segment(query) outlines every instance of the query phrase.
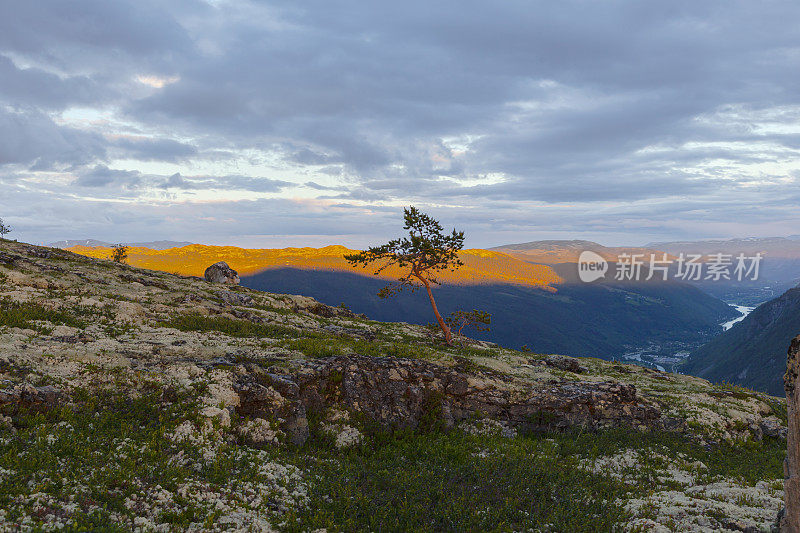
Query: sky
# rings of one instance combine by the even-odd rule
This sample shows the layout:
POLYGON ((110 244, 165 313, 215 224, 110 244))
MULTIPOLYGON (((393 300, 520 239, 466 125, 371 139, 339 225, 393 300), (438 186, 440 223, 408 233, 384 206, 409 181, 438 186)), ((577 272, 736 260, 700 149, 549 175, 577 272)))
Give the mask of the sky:
POLYGON ((118 242, 162 239, 257 247, 377 244, 402 232, 402 207, 413 205, 467 234, 467 246, 482 247, 544 239, 591 239, 611 246, 659 241, 800 234, 800 3, 793 1, 476 1, 404 2, 181 0, 0 2, 0 217, 15 230, 8 236, 36 244, 83 237, 118 242))

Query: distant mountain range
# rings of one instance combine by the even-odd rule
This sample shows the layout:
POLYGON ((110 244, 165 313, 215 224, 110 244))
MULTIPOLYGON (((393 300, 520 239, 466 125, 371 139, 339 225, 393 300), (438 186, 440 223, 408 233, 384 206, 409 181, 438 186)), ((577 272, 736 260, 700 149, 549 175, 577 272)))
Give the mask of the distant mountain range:
POLYGON ((692 353, 687 362, 681 369, 686 373, 700 376, 715 381, 728 381, 779 396, 783 394, 782 377, 786 368, 786 355, 791 339, 800 333, 800 287, 789 290, 779 297, 763 304, 754 310, 743 320, 692 353))
MULTIPOLYGON (((756 305, 773 298, 800 283, 800 236, 761 238, 651 243, 643 247, 607 247, 591 241, 577 240, 560 240, 538 241, 500 246, 492 249, 529 262, 550 265, 564 280, 575 280, 577 276, 577 263, 580 252, 590 249, 611 263, 622 254, 643 254, 646 261, 654 253, 658 259, 666 253, 669 258, 674 259, 681 254, 702 254, 707 259, 712 254, 721 253, 736 257, 739 253, 751 257, 760 252, 763 256, 757 280, 692 280, 688 282, 724 301, 746 305, 756 305)), ((676 262, 669 275, 675 274, 676 262)))
POLYGON ((700 251, 707 253, 724 253, 731 254, 744 253, 749 254, 760 252, 772 257, 791 258, 800 258, 800 234, 787 237, 757 238, 744 238, 724 240, 682 241, 649 243, 646 247, 661 250, 676 255, 682 252, 687 253, 694 253, 700 251))
MULTIPOLYGON (((54 248, 67 249, 80 246, 85 247, 99 247, 108 248, 118 243, 112 243, 91 239, 83 239, 81 240, 64 240, 51 243, 47 245, 54 248)), ((165 250, 173 248, 186 246, 193 243, 188 242, 184 242, 162 240, 158 241, 131 243, 127 242, 119 243, 128 246, 133 247, 146 248, 154 250, 165 250)))
POLYGON ((641 254, 660 253, 660 250, 643 247, 607 247, 595 242, 583 240, 545 240, 523 243, 511 244, 490 248, 491 250, 504 253, 528 262, 552 265, 568 263, 577 263, 580 254, 584 251, 593 251, 608 261, 614 261, 621 254, 641 254))
MULTIPOLYGON (((595 242, 583 240, 547 240, 505 245, 486 250, 472 250, 467 253, 469 257, 468 267, 449 277, 447 282, 486 283, 520 283, 545 287, 553 282, 566 283, 577 282, 577 261, 581 252, 591 250, 612 263, 622 254, 641 254, 647 261, 652 253, 660 258, 666 253, 673 261, 680 254, 710 254, 721 253, 733 256, 763 254, 758 280, 687 280, 692 284, 723 301, 744 305, 756 305, 776 297, 800 282, 800 234, 787 237, 668 242, 652 243, 642 247, 607 247, 595 242)), ((230 247, 212 247, 168 241, 157 241, 148 243, 130 243, 130 263, 143 267, 201 275, 210 257, 225 256, 245 275, 269 268, 287 267, 332 269, 342 271, 355 272, 340 255, 352 251, 339 245, 321 248, 245 249, 230 247)), ((57 242, 53 246, 69 248, 87 255, 107 256, 109 243, 90 239, 57 242)), ((385 277, 397 278, 397 272, 387 271, 385 277)), ((670 276, 676 271, 674 262, 670 276)))

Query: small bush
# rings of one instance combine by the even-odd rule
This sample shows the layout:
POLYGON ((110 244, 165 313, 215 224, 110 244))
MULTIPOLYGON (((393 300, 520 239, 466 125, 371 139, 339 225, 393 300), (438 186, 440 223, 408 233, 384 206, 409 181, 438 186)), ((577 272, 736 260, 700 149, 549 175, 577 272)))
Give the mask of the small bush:
POLYGON ((129 248, 126 246, 121 244, 117 244, 112 247, 112 251, 111 258, 113 262, 119 263, 123 263, 127 261, 129 248))

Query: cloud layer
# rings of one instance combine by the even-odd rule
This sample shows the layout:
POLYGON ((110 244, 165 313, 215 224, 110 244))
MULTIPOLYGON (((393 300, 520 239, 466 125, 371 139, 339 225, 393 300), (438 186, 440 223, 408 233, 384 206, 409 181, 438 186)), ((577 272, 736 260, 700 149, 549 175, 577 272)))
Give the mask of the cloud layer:
POLYGON ((467 231, 473 246, 538 239, 586 237, 612 244, 659 240, 797 233, 800 193, 800 25, 800 5, 790 1, 758 3, 740 1, 646 3, 589 1, 476 3, 468 2, 216 1, 78 1, 0 4, 0 213, 24 240, 43 241, 89 236, 106 240, 174 239, 247 244, 318 244, 328 239, 357 246, 395 233, 400 207, 412 203, 467 231))

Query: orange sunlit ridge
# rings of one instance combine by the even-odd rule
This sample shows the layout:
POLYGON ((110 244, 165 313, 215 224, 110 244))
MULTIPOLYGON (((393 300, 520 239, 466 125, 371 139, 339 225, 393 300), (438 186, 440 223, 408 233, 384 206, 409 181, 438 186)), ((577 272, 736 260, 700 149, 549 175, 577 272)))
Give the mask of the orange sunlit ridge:
MULTIPOLYGON (((159 250, 131 246, 128 251, 128 263, 138 267, 186 275, 202 276, 208 266, 219 261, 225 261, 242 276, 252 275, 269 269, 293 268, 340 271, 372 276, 373 269, 350 266, 344 259, 343 255, 359 251, 337 245, 315 248, 252 249, 224 246, 190 245, 183 247, 159 250)), ((552 290, 551 286, 562 281, 552 268, 546 265, 531 264, 503 253, 479 249, 462 250, 459 255, 464 265, 454 272, 441 272, 438 277, 439 281, 452 284, 514 284, 539 287, 552 290)), ((67 249, 73 252, 90 257, 108 259, 112 248, 76 246, 67 249)), ((397 267, 384 270, 379 277, 390 280, 399 278, 403 273, 397 267)))

